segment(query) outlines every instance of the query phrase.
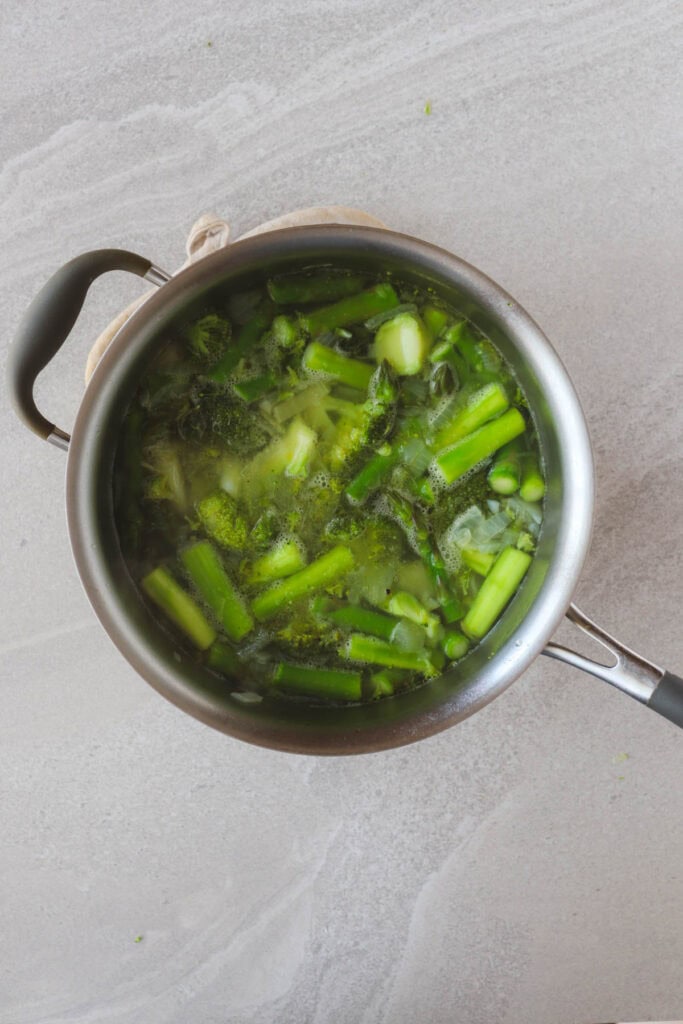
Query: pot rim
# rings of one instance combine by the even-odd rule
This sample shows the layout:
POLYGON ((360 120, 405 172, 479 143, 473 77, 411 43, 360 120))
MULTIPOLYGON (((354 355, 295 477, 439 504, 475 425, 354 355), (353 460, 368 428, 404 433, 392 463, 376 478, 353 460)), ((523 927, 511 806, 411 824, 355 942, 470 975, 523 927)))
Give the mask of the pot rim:
POLYGON ((75 562, 84 588, 104 628, 129 662, 148 683, 178 707, 214 728, 257 745, 299 753, 334 754, 367 752, 403 745, 434 734, 480 710, 508 687, 542 651, 568 608, 588 550, 593 510, 593 464, 586 422, 570 378, 549 340, 528 313, 500 286, 475 267, 446 250, 412 236, 388 230, 358 226, 324 225, 281 229, 245 239, 216 252, 180 272, 147 299, 115 335, 92 376, 76 416, 68 458, 66 495, 68 526, 75 562), (221 703, 189 684, 168 651, 163 657, 140 628, 132 623, 128 608, 112 597, 112 570, 101 549, 99 511, 94 500, 97 470, 112 401, 127 369, 163 324, 224 273, 241 272, 282 260, 315 256, 316 250, 326 250, 325 259, 343 261, 345 252, 380 259, 393 256, 461 289, 496 322, 531 366, 555 423, 562 463, 562 508, 553 557, 545 577, 519 625, 486 665, 487 670, 439 692, 453 672, 412 692, 410 711, 397 721, 383 715, 381 703, 346 709, 319 709, 312 725, 303 728, 294 712, 281 709, 263 726, 246 705, 238 705, 227 713, 221 703), (348 727, 343 724, 361 709, 364 714, 348 727), (419 699, 428 690, 432 698, 419 699))

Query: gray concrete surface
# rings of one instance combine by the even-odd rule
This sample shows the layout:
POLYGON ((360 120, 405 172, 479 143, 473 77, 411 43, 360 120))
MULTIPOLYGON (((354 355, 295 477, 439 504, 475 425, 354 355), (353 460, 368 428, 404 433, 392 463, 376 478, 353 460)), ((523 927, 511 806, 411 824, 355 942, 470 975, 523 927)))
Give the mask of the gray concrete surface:
MULTIPOLYGON (((542 659, 492 706, 459 727, 413 747, 353 760, 315 760, 267 752, 228 740, 178 712, 151 691, 117 654, 89 608, 72 564, 63 511, 64 456, 26 433, 4 402, 1 451, 0 1020, 4 1024, 548 1024, 680 1017, 683 1004, 683 743, 676 728, 594 679, 542 659)), ((576 382, 594 438, 598 486, 594 542, 578 594, 581 605, 624 640, 673 669, 681 669, 682 540, 681 169, 679 52, 681 7, 670 0, 552 3, 332 0, 259 3, 6 0, 0 11, 3 116, 0 125, 0 289, 4 348, 29 300, 53 269, 81 250, 104 245, 129 247, 175 267, 191 221, 207 208, 225 214, 239 232, 296 207, 329 202, 364 207, 394 226, 447 246, 500 280, 545 327, 576 382)), ((136 281, 114 277, 97 284, 72 339, 39 383, 40 402, 51 417, 68 429, 79 401, 86 350, 105 323, 138 293, 136 281)))

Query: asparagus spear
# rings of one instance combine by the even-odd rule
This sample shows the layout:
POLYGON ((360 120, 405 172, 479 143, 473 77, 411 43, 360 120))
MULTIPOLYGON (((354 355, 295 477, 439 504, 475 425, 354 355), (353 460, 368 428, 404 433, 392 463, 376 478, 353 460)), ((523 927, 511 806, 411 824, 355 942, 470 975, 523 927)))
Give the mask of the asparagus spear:
POLYGON ((270 618, 299 598, 315 592, 344 577, 354 564, 354 558, 349 548, 340 545, 327 552, 303 569, 259 594, 252 603, 252 611, 259 622, 270 618))
POLYGON ((248 379, 233 384, 233 391, 248 404, 249 404, 261 398, 275 387, 276 381, 273 373, 267 372, 267 373, 248 379))
POLYGON ((451 596, 448 574, 445 564, 436 546, 432 540, 429 529, 423 516, 402 495, 392 491, 387 494, 386 499, 388 504, 408 538, 409 542, 414 536, 418 551, 435 585, 439 602, 443 603, 449 600, 451 596))
POLYGON ((501 416, 458 441, 456 444, 437 455, 434 464, 435 470, 445 483, 449 485, 525 430, 526 426, 524 419, 517 408, 511 408, 501 416))
POLYGON ((209 666, 229 676, 240 676, 244 674, 245 666, 233 648, 227 644, 217 641, 212 644, 209 650, 207 660, 209 666))
POLYGON ((516 440, 504 446, 498 453, 488 473, 487 478, 489 485, 495 492, 506 496, 514 493, 520 487, 520 462, 518 441, 516 440))
POLYGON ((380 283, 366 290, 310 313, 302 318, 303 325, 313 337, 325 331, 363 322, 376 314, 392 308, 400 303, 392 286, 386 283, 380 283))
POLYGON ((315 697, 347 701, 360 701, 362 678, 359 672, 343 670, 333 670, 281 662, 274 667, 273 682, 278 689, 315 697))
POLYGON ((373 366, 343 355, 317 342, 311 342, 305 350, 302 361, 302 366, 309 371, 322 372, 354 388, 364 391, 368 388, 373 372, 373 366))
POLYGON ((396 445, 392 446, 386 444, 378 451, 374 453, 347 486, 345 493, 348 500, 353 504, 360 504, 383 483, 397 462, 399 453, 396 445))
POLYGON ((434 450, 439 451, 453 444, 505 411, 509 406, 509 399, 501 385, 496 383, 490 383, 473 393, 469 398, 464 406, 459 407, 455 413, 438 431, 433 440, 434 450))
POLYGON ((340 654, 350 660, 396 668, 408 669, 429 676, 434 676, 438 674, 438 668, 431 659, 434 652, 428 653, 424 651, 418 652, 402 650, 393 644, 377 638, 357 633, 351 635, 348 641, 340 650, 340 654))
POLYGON ((253 584, 263 584, 287 577, 304 568, 306 564, 304 554, 299 543, 292 539, 288 539, 276 544, 262 556, 254 561, 248 574, 248 583, 253 584))
POLYGON ((385 639, 389 640, 400 619, 392 615, 358 606, 350 605, 335 606, 332 602, 324 598, 319 598, 313 604, 314 613, 335 624, 385 639))
POLYGON ((519 491, 520 496, 524 501, 533 502, 540 501, 543 497, 545 493, 545 485, 544 480, 540 472, 537 458, 531 453, 526 453, 522 459, 522 464, 521 481, 519 491))
POLYGON ((244 602, 227 573, 216 551, 208 541, 200 541, 185 549, 181 555, 182 562, 196 588, 230 639, 238 641, 251 631, 254 625, 253 620, 244 602))
POLYGON ((273 301, 278 304, 303 305, 320 302, 333 302, 359 292, 365 280, 360 274, 342 273, 327 269, 313 274, 290 274, 269 280, 267 284, 268 293, 273 301))
POLYGON ((529 554, 513 547, 506 547, 501 553, 481 585, 467 614, 460 624, 463 632, 473 639, 481 639, 489 630, 497 620, 506 606, 515 594, 532 560, 529 554))
POLYGON ((141 585, 147 594, 176 626, 181 629, 200 650, 204 650, 210 646, 216 638, 216 633, 193 598, 187 594, 166 569, 159 567, 143 578, 141 585))

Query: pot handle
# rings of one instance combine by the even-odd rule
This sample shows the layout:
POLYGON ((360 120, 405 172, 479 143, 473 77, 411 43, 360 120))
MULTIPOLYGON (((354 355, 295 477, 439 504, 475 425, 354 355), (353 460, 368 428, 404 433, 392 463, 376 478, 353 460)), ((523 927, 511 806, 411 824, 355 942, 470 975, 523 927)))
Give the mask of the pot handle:
POLYGON ((7 365, 9 390, 16 412, 26 425, 40 437, 65 450, 69 447, 70 435, 53 424, 40 413, 34 401, 33 390, 36 378, 59 350, 73 328, 91 285, 96 278, 109 271, 126 270, 160 286, 171 277, 142 256, 120 249, 104 249, 84 253, 65 264, 50 278, 33 300, 22 320, 10 351, 7 365))
POLYGON ((548 643, 542 653, 577 667, 615 686, 679 726, 683 728, 683 679, 662 669, 625 646, 605 631, 572 604, 567 611, 567 617, 583 631, 604 646, 616 659, 612 665, 604 665, 559 644, 548 643))

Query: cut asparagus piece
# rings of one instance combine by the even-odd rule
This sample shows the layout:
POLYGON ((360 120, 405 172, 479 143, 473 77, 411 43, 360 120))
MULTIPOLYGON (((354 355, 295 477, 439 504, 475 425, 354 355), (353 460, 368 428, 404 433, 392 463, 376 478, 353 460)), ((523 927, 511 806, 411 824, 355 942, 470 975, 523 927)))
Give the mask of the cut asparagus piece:
POLYGON ((512 408, 496 419, 475 431, 438 455, 434 461, 434 470, 448 486, 514 438, 524 432, 526 425, 523 417, 517 408, 512 408))
POLYGON ((235 641, 240 640, 250 632, 254 624, 246 605, 227 573, 217 552, 208 541, 200 541, 185 549, 181 555, 182 562, 195 587, 229 638, 235 641))
POLYGON ((396 668, 403 668, 422 673, 427 676, 434 676, 438 674, 437 668, 426 651, 420 652, 405 651, 390 643, 377 638, 357 633, 351 635, 348 641, 340 650, 340 654, 350 660, 396 668))
POLYGON ((462 633, 455 631, 448 631, 445 636, 443 643, 443 649, 446 656, 451 662, 464 656, 469 647, 469 641, 462 633))
POLYGON ((393 632, 400 620, 392 615, 354 605, 345 605, 335 606, 334 603, 324 598, 319 598, 313 604, 314 613, 329 621, 346 628, 352 629, 388 640, 390 639, 393 632))
POLYGON ((355 295, 344 298, 332 305, 321 308, 302 317, 302 323, 312 336, 337 328, 364 322, 375 315, 399 304, 398 296, 390 284, 381 283, 355 295))
POLYGON ((433 447, 437 451, 452 445, 507 410, 510 404, 507 394, 500 384, 491 383, 472 393, 465 405, 458 408, 454 415, 437 432, 433 440, 433 447))
POLYGON ((344 578, 354 564, 354 558, 349 548, 339 545, 324 554, 301 571, 274 585, 257 596, 252 603, 252 611, 259 622, 270 618, 300 598, 316 592, 331 584, 344 578))
POLYGON ((490 487, 497 493, 507 496, 514 493, 520 486, 520 463, 519 442, 516 440, 505 446, 498 453, 495 460, 488 473, 487 479, 490 487))
POLYGON ((441 605, 441 612, 446 623, 451 624, 458 621, 463 618, 466 612, 466 607, 463 601, 456 597, 452 597, 441 605))
POLYGON ((375 355, 378 362, 386 361, 401 376, 410 376, 419 373, 423 365, 431 344, 431 338, 425 324, 417 315, 409 313, 401 313, 383 324, 375 334, 375 355))
POLYGON ((302 366, 307 370, 313 372, 321 372, 358 390, 367 391, 374 370, 372 366, 355 359, 343 355, 317 342, 312 342, 307 346, 302 359, 302 366))
POLYGON ((216 638, 216 633, 193 598, 187 594, 166 569, 159 567, 143 578, 141 585, 145 592, 174 624, 187 635, 199 650, 209 648, 216 638))
POLYGON ((274 375, 269 372, 262 375, 234 383, 233 388, 234 392, 244 401, 249 404, 261 398, 275 387, 276 381, 274 375))
POLYGON ((541 500, 545 493, 545 483, 539 469, 538 461, 532 453, 528 453, 523 456, 521 461, 522 465, 521 479, 519 493, 522 500, 529 502, 536 502, 541 500))
POLYGON ((506 547, 501 553, 481 585, 467 614, 460 624, 463 632, 473 639, 481 639, 495 623, 516 592, 533 559, 529 554, 513 547, 506 547))
POLYGON ((427 304, 422 310, 422 318, 431 336, 433 342, 436 340, 446 326, 449 320, 449 314, 444 310, 431 304, 427 304))
POLYGON ((216 640, 208 651, 207 661, 210 667, 229 676, 238 677, 243 675, 245 671, 245 666, 234 649, 227 644, 216 640))
POLYGON ((386 480, 398 459, 398 452, 395 447, 386 445, 379 451, 374 453, 348 485, 345 492, 347 499, 353 504, 360 504, 386 480))
POLYGON ((474 548, 462 549, 462 557, 464 564, 480 575, 485 576, 487 575, 495 561, 495 555, 492 553, 480 551, 474 548))
POLYGON ((306 560, 300 544, 291 538, 280 542, 273 546, 266 554, 255 560, 247 577, 250 584, 262 584, 285 578, 304 568, 306 564, 306 560))
POLYGON ((362 678, 359 672, 343 670, 332 670, 281 662, 274 667, 273 682, 277 689, 309 696, 346 701, 360 701, 362 693, 362 678))
POLYGON ((321 302, 333 302, 359 292, 363 288, 364 278, 358 274, 342 273, 331 270, 324 270, 309 274, 289 274, 269 280, 267 284, 268 293, 274 302, 281 305, 303 305, 321 302))

